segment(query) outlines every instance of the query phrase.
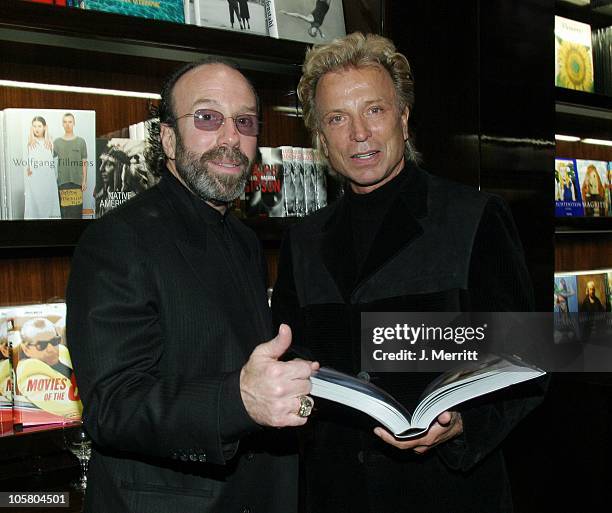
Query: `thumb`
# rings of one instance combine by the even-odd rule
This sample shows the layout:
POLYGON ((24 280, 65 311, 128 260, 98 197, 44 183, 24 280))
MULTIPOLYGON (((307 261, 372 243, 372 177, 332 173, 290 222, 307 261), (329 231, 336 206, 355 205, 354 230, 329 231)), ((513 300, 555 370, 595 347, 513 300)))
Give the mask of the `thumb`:
POLYGON ((277 336, 269 341, 259 345, 255 350, 260 356, 262 356, 277 360, 279 358, 287 351, 291 344, 292 336, 290 327, 285 324, 281 324, 277 336))
POLYGON ((450 411, 445 411, 438 416, 437 421, 440 425, 445 426, 446 426, 450 423, 452 419, 452 415, 450 411))

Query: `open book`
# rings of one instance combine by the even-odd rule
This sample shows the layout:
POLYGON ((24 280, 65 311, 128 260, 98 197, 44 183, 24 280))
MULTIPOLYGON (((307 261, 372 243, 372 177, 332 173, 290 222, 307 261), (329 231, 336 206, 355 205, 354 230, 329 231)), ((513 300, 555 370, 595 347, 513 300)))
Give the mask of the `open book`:
POLYGON ((312 387, 311 395, 323 398, 360 410, 377 420, 398 438, 411 438, 426 432, 430 425, 440 414, 461 403, 476 397, 542 376, 544 371, 526 363, 516 357, 502 356, 492 354, 481 357, 479 361, 467 362, 437 377, 425 390, 413 414, 389 394, 373 384, 329 368, 323 367, 311 377, 312 387))

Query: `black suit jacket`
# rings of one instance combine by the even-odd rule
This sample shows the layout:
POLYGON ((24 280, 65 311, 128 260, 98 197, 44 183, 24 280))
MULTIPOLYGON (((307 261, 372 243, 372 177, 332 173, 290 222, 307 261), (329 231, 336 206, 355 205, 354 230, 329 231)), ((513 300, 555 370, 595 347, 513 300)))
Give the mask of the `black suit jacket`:
MULTIPOLYGON (((360 313, 370 311, 495 311, 527 311, 533 308, 532 291, 517 233, 507 208, 499 198, 430 175, 409 163, 398 181, 399 190, 373 240, 371 250, 360 269, 354 259, 350 210, 346 197, 292 227, 282 249, 273 299, 274 321, 290 323, 294 331, 294 343, 305 347, 305 356, 352 374, 360 372, 360 313)), ((398 513, 403 511, 491 513, 511 510, 511 499, 503 459, 498 446, 511 429, 542 399, 542 389, 527 386, 461 406, 465 433, 422 456, 385 445, 371 433, 375 423, 345 407, 319 400, 306 434, 306 494, 309 513, 398 513)), ((372 381, 389 391, 412 409, 424 388, 434 376, 426 373, 370 373, 372 381)))
POLYGON ((239 371, 256 345, 272 338, 261 249, 253 233, 231 215, 224 217, 192 196, 169 172, 160 183, 93 223, 84 234, 75 253, 68 288, 67 334, 83 403, 86 426, 96 445, 89 470, 90 481, 86 496, 86 512, 219 512, 242 511, 287 513, 296 509, 296 457, 286 436, 274 429, 273 440, 248 417, 239 393, 239 371))

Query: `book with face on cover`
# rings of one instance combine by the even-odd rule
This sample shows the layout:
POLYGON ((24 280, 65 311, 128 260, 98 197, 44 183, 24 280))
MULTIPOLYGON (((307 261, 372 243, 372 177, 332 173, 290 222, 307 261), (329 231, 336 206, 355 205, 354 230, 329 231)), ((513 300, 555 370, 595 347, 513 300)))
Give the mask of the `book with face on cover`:
POLYGON ((271 37, 300 41, 312 44, 319 44, 329 42, 336 38, 346 35, 342 0, 265 0, 265 13, 268 26, 268 32, 271 37))
POLYGON ((139 140, 124 138, 116 138, 108 139, 98 138, 96 142, 96 186, 93 192, 95 203, 95 215, 97 219, 139 193, 153 186, 159 181, 159 177, 149 170, 144 156, 145 150, 145 140, 139 140))
POLYGON ((608 181, 607 162, 601 161, 577 159, 576 161, 584 211, 584 215, 588 217, 603 217, 608 215, 608 203, 607 199, 608 181))
POLYGON ((426 432, 433 421, 442 413, 468 400, 520 383, 542 376, 545 372, 515 357, 489 354, 486 358, 481 358, 477 361, 466 362, 439 376, 425 389, 415 410, 411 413, 391 395, 369 382, 332 369, 323 367, 311 376, 312 387, 311 395, 339 403, 363 412, 378 421, 398 439, 406 439, 416 437, 426 432))
POLYGON ((16 428, 52 424, 61 424, 66 415, 81 415, 82 408, 65 334, 66 307, 64 303, 52 303, 10 307, 2 309, 7 321, 7 334, 14 372, 13 395, 13 422, 16 428))
POLYGON ((569 159, 555 158, 555 215, 558 217, 569 217, 584 216, 584 211, 577 171, 575 159, 569 159))
POLYGON ((262 2, 242 0, 191 0, 189 8, 189 20, 185 22, 200 26, 231 30, 249 34, 268 35, 265 10, 262 2))
POLYGON ((6 218, 12 220, 33 219, 93 218, 94 210, 93 191, 95 184, 95 110, 9 108, 4 110, 4 182, 3 189, 6 218))

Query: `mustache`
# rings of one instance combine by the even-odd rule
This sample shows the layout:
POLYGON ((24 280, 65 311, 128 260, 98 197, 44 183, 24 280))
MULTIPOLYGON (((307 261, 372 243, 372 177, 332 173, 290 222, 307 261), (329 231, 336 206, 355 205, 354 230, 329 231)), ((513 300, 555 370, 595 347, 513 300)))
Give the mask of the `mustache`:
POLYGON ((229 148, 225 146, 220 146, 203 153, 200 158, 200 162, 206 162, 225 159, 237 162, 244 166, 248 166, 249 160, 247 156, 238 148, 229 148))

